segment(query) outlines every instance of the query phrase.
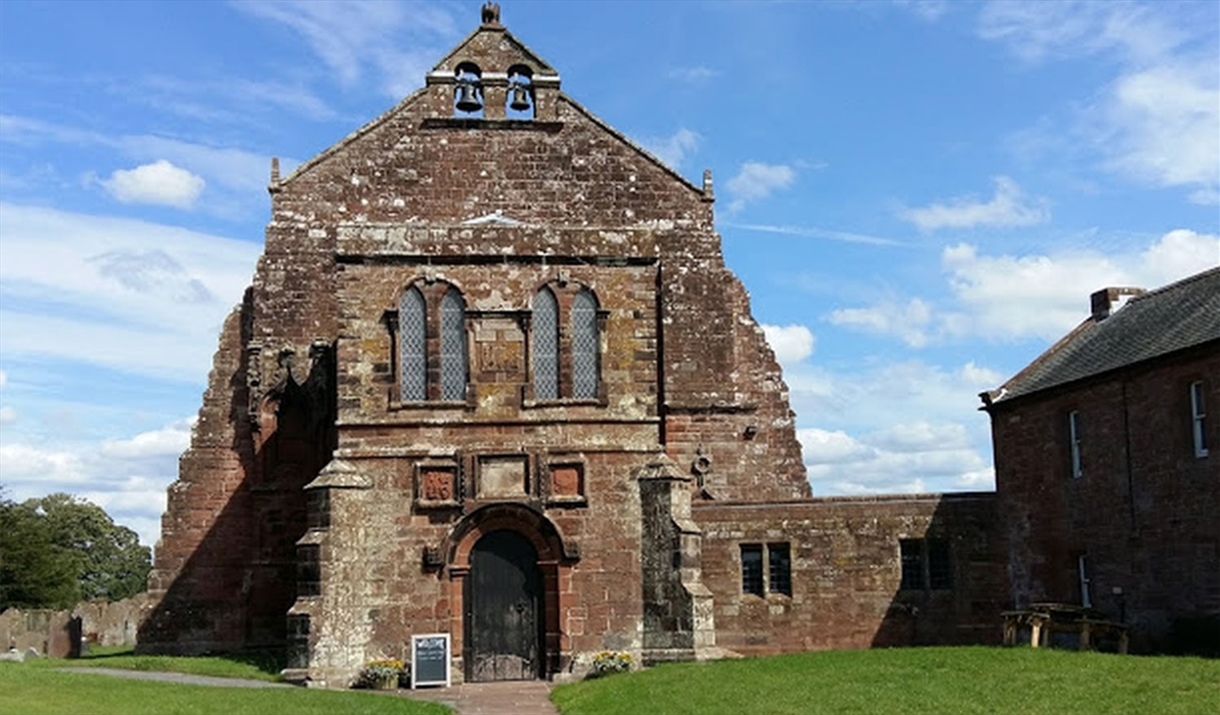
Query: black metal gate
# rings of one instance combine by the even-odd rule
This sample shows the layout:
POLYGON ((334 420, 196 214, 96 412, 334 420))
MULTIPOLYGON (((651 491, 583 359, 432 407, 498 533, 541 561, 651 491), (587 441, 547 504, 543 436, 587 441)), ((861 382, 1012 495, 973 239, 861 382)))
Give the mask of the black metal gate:
POLYGON ((525 537, 513 531, 499 530, 484 535, 476 544, 471 555, 471 569, 465 583, 466 678, 472 682, 534 679, 542 676, 542 581, 536 549, 525 537))

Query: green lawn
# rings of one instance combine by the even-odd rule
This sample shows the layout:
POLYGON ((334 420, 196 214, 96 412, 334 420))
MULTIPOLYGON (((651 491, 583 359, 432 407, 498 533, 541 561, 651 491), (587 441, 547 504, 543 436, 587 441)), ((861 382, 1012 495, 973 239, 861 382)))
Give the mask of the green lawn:
POLYGON ((278 681, 283 665, 282 658, 262 653, 190 657, 154 655, 135 655, 131 647, 118 647, 96 648, 82 658, 70 660, 44 659, 27 661, 27 665, 40 668, 75 667, 103 667, 129 670, 175 672, 218 677, 238 678, 271 681, 278 681))
MULTIPOLYGON (((209 687, 123 679, 108 676, 58 671, 56 667, 85 665, 108 666, 117 664, 104 657, 77 661, 43 660, 21 663, 0 663, 0 713, 7 715, 61 715, 69 713, 96 715, 264 715, 271 713, 314 715, 364 714, 373 715, 444 715, 451 712, 446 706, 378 693, 291 688, 262 689, 209 687)), ((175 671, 217 676, 225 667, 212 664, 199 667, 200 663, 218 659, 194 658, 170 660, 191 661, 194 665, 178 662, 175 671)))
POLYGON ((708 715, 861 713, 946 714, 971 713, 1072 714, 1111 713, 1186 715, 1220 712, 1220 661, 1194 658, 1124 656, 1042 649, 965 647, 961 648, 921 648, 805 653, 775 657, 666 665, 639 672, 563 685, 551 694, 563 715, 636 715, 640 713, 708 715))

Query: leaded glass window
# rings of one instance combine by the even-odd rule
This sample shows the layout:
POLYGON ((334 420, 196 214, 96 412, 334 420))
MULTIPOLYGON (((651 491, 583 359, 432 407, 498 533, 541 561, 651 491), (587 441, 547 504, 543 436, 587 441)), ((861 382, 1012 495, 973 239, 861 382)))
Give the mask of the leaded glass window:
POLYGON ((586 289, 576 294, 571 310, 572 344, 573 398, 595 398, 598 392, 598 359, 599 345, 596 300, 591 292, 586 289))
POLYGON ((533 303, 532 330, 533 334, 532 357, 534 377, 534 394, 536 399, 557 399, 559 395, 558 380, 559 366, 558 303, 551 290, 544 288, 536 294, 533 303))
POLYGON ((750 545, 743 544, 740 546, 742 571, 742 592, 752 594, 762 597, 764 593, 763 555, 762 546, 757 544, 750 545))
POLYGON ((403 294, 399 307, 400 376, 401 396, 403 402, 426 400, 427 365, 426 352, 426 311, 424 298, 418 287, 412 287, 403 294))
POLYGON ((949 542, 945 540, 930 540, 927 542, 928 554, 929 584, 931 589, 952 589, 953 574, 952 563, 950 556, 949 542))
POLYGON ((769 592, 792 596, 791 563, 789 543, 772 543, 767 546, 769 565, 769 592))
POLYGON ((912 539, 902 539, 900 543, 901 575, 900 589, 922 589, 924 585, 923 556, 922 551, 922 540, 912 539))
POLYGON ((464 301, 456 289, 451 288, 445 294, 441 303, 441 400, 456 401, 465 400, 467 381, 467 344, 465 326, 464 301))

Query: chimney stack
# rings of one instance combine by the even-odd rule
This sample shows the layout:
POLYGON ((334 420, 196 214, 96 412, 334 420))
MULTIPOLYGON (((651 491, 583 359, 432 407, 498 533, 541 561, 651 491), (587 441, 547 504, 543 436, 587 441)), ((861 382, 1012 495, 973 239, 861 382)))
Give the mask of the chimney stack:
POLYGON ((1144 294, 1146 290, 1136 287, 1110 287, 1094 292, 1091 296, 1091 307, 1092 317, 1095 322, 1099 322, 1105 319, 1121 305, 1116 305, 1121 297, 1132 297, 1144 294))

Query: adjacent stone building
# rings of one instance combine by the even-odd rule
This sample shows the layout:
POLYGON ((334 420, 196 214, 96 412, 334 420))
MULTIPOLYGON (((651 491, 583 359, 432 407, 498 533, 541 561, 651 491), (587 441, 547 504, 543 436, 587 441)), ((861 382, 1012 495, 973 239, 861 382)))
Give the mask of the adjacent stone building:
POLYGON ((509 33, 489 3, 480 26, 427 74, 424 88, 287 176, 271 169, 272 217, 253 284, 225 325, 197 426, 170 493, 151 586, 158 603, 139 632, 141 650, 180 652, 288 648, 290 677, 343 687, 371 657, 405 655, 412 634, 450 633, 456 679, 490 680, 578 675, 602 649, 627 651, 645 662, 836 647, 997 640, 1006 589, 995 496, 984 494, 811 499, 785 384, 740 282, 725 266, 713 220, 712 178, 693 185, 560 91, 560 74, 509 33))
POLYGON ((1131 288, 1107 288, 1092 294, 1092 315, 999 389, 980 395, 991 418, 998 494, 1007 538, 1012 602, 1022 607, 1037 601, 1077 603, 1130 623, 1135 650, 1201 650, 1216 654, 1220 646, 1220 432, 1214 412, 1220 403, 1220 267, 1150 292, 1131 288))

